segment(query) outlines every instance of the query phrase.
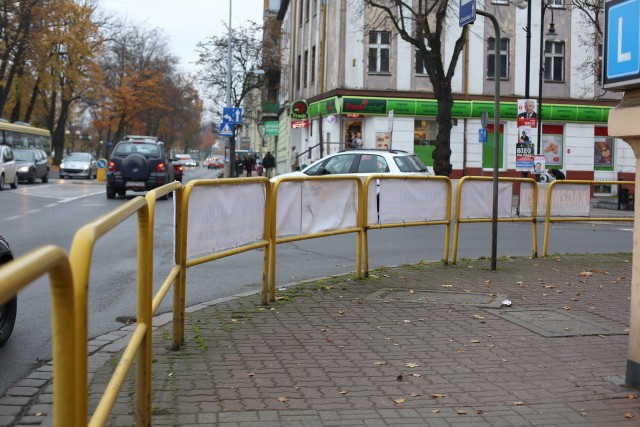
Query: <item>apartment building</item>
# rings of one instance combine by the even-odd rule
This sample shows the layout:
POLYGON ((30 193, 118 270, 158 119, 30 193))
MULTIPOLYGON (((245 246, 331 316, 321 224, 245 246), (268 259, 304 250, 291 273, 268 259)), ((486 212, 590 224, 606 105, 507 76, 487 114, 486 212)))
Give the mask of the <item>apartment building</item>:
MULTIPOLYGON (((499 169, 502 176, 520 176, 524 170, 517 160, 517 147, 524 130, 547 167, 564 170, 568 179, 614 180, 619 178, 632 179, 635 172, 635 158, 629 146, 622 140, 608 137, 607 125, 608 113, 619 101, 620 93, 602 91, 592 65, 598 66, 598 43, 584 15, 565 0, 548 0, 544 5, 534 2, 531 7, 530 44, 527 50, 527 8, 521 9, 506 0, 485 3, 484 9, 496 17, 500 25, 500 44, 496 46, 493 26, 489 20, 478 15, 474 24, 470 25, 464 49, 456 65, 452 84, 454 100, 451 145, 452 179, 467 175, 490 175, 493 169, 494 127, 489 124, 487 143, 480 143, 481 116, 485 110, 493 117, 496 76, 500 81, 499 169), (517 118, 527 94, 542 109, 541 126, 522 127, 517 118), (494 55, 500 55, 500 70, 495 70, 494 55)), ((280 0, 272 17, 280 27, 280 59, 277 120, 279 131, 277 136, 265 137, 266 149, 277 154, 279 173, 288 171, 287 161, 291 146, 295 146, 306 164, 347 147, 354 136, 359 132, 366 148, 392 148, 416 153, 430 166, 437 132, 436 116, 437 104, 422 58, 412 45, 398 37, 391 25, 376 27, 374 11, 365 7, 363 0, 280 0)), ((445 62, 451 59, 455 41, 461 34, 458 17, 449 13, 443 44, 445 62)), ((616 190, 603 185, 598 191, 605 193, 616 190)))

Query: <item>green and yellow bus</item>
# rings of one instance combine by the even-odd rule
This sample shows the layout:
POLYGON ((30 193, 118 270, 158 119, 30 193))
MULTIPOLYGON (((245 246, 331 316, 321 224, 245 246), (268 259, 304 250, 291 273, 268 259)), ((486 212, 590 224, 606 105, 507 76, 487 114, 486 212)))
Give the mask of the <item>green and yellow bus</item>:
POLYGON ((51 135, 48 129, 36 128, 25 122, 18 122, 10 123, 4 119, 0 119, 0 144, 4 144, 16 149, 25 148, 37 148, 44 151, 51 157, 51 135))

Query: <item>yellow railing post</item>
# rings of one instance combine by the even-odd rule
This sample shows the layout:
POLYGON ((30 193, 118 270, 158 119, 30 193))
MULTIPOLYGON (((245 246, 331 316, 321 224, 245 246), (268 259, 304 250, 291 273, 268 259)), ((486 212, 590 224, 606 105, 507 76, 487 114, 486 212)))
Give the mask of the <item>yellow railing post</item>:
POLYGON ((137 214, 138 220, 138 241, 137 264, 138 271, 137 284, 137 325, 146 325, 146 330, 138 354, 137 379, 136 383, 137 395, 137 414, 136 421, 138 426, 142 427, 151 426, 151 388, 152 378, 151 371, 152 349, 152 301, 153 291, 152 287, 153 271, 153 234, 154 220, 153 216, 155 209, 156 195, 155 190, 146 194, 147 205, 138 210, 137 214))

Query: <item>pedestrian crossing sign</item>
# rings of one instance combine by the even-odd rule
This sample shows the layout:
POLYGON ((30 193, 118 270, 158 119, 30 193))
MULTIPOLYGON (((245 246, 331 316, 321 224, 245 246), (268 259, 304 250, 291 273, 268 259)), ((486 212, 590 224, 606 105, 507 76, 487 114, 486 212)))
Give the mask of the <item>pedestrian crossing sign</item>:
POLYGON ((234 136, 233 125, 231 122, 222 122, 220 128, 220 130, 219 135, 225 137, 230 137, 234 136))

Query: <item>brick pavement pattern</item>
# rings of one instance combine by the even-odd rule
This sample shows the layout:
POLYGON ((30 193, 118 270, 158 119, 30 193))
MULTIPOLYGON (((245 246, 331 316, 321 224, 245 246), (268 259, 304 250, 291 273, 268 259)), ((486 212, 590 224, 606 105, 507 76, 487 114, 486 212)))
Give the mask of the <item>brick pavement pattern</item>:
MULTIPOLYGON (((153 426, 385 426, 390 425, 441 426, 631 426, 640 425, 640 392, 624 385, 627 359, 631 253, 615 254, 557 255, 543 259, 500 258, 497 271, 490 271, 490 259, 461 260, 454 266, 437 262, 377 269, 363 281, 348 275, 295 284, 278 291, 278 302, 263 308, 258 294, 236 298, 188 312, 184 346, 178 351, 171 350, 171 322, 157 327, 154 333, 153 394, 153 426), (512 306, 501 304, 507 298, 512 306)), ((101 356, 91 375, 90 408, 94 408, 112 373, 120 352, 102 347, 93 356, 101 356)), ((52 405, 44 386, 37 399, 10 423, 2 424, 2 417, 11 406, 0 400, 0 425, 45 425, 52 405)), ((129 376, 110 419, 109 426, 135 426, 134 375, 129 376)))

